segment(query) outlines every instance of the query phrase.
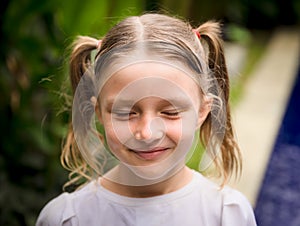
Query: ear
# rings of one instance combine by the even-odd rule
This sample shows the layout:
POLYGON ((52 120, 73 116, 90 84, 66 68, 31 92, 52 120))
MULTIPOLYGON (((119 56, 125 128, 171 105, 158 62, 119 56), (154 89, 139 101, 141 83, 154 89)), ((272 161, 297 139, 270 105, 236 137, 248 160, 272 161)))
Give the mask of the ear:
POLYGON ((204 96, 200 104, 200 105, 199 109, 198 114, 197 129, 199 129, 207 117, 211 110, 211 107, 213 100, 212 98, 205 96, 204 96))

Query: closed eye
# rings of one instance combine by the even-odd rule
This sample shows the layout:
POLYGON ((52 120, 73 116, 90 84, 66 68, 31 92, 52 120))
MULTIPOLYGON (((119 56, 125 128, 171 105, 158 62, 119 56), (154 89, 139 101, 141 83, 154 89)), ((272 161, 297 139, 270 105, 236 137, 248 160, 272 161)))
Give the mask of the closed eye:
POLYGON ((169 118, 175 119, 179 117, 180 115, 180 111, 165 111, 161 112, 161 114, 169 118))
POLYGON ((165 114, 171 116, 176 116, 180 113, 178 112, 162 112, 162 114, 165 114))
POLYGON ((125 120, 127 120, 131 118, 136 115, 136 113, 132 111, 114 111, 116 112, 112 112, 113 116, 118 119, 125 120))

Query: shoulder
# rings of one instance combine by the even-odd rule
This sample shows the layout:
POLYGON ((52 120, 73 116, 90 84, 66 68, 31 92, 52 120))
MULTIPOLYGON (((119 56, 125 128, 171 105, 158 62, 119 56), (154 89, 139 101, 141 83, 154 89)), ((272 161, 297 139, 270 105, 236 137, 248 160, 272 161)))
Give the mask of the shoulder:
POLYGON ((63 193, 46 204, 46 205, 41 211, 37 220, 36 226, 42 226, 51 225, 55 226, 62 225, 63 222, 66 215, 69 211, 68 208, 70 208, 68 204, 69 204, 70 194, 66 193, 63 193))
POLYGON ((92 182, 85 186, 81 189, 72 193, 63 193, 57 197, 48 202, 42 210, 39 215, 35 226, 44 226, 48 225, 55 226, 62 225, 66 222, 77 216, 77 204, 83 202, 83 200, 87 200, 94 193, 93 184, 92 182))
POLYGON ((240 192, 236 190, 226 186, 221 190, 223 198, 223 206, 222 221, 224 226, 230 225, 231 226, 237 225, 254 226, 256 225, 253 209, 246 197, 240 192))
POLYGON ((222 188, 217 184, 211 181, 203 176, 199 173, 196 174, 197 180, 197 187, 201 187, 202 199, 206 199, 205 200, 207 204, 207 208, 209 208, 210 212, 214 212, 217 216, 221 216, 222 226, 255 226, 256 224, 254 215, 253 210, 249 202, 245 196, 240 192, 228 186, 222 188))
POLYGON ((251 207, 248 201, 244 195, 240 192, 228 186, 221 187, 216 183, 203 176, 201 173, 195 172, 197 184, 195 185, 203 189, 200 190, 206 194, 204 195, 211 194, 211 196, 215 198, 218 197, 219 202, 221 202, 223 206, 239 206, 247 208, 251 207))

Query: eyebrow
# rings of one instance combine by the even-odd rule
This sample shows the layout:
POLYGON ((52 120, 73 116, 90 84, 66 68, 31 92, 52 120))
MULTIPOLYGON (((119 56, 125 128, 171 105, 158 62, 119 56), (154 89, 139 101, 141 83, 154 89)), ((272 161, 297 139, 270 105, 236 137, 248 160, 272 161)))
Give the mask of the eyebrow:
MULTIPOLYGON (((176 96, 168 99, 164 99, 160 97, 158 97, 162 99, 158 102, 161 104, 165 104, 167 102, 171 105, 175 106, 186 107, 190 106, 192 103, 193 102, 189 99, 181 96, 176 96)), ((122 107, 126 107, 130 106, 133 107, 139 100, 138 101, 134 100, 118 98, 118 100, 117 100, 114 98, 108 98, 105 104, 106 107, 111 108, 114 106, 112 105, 117 105, 122 107)), ((156 97, 158 96, 153 96, 156 97)), ((141 100, 144 98, 140 99, 141 100)))
POLYGON ((116 105, 127 106, 133 106, 135 102, 135 101, 130 100, 126 99, 119 99, 119 97, 117 101, 115 98, 107 98, 109 99, 105 102, 105 106, 111 108, 113 107, 111 106, 118 104, 116 105))

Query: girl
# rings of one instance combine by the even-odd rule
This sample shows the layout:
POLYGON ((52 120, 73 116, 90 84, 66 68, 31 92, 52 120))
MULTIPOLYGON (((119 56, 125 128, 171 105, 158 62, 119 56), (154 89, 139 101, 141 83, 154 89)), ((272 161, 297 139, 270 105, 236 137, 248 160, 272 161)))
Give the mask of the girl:
POLYGON ((101 41, 88 37, 79 37, 75 42, 70 61, 70 76, 74 95, 72 125, 62 155, 62 164, 72 171, 70 183, 77 185, 84 179, 88 182, 72 193, 64 193, 47 204, 40 214, 36 225, 128 225, 155 226, 159 225, 244 226, 256 225, 252 209, 243 195, 225 185, 232 174, 240 171, 240 152, 233 135, 228 99, 229 95, 229 83, 220 34, 219 24, 212 22, 207 22, 194 29, 187 23, 175 18, 158 14, 146 14, 139 17, 130 17, 122 21, 110 30, 101 41), (223 181, 221 185, 214 184, 197 172, 188 168, 185 164, 193 150, 199 137, 206 150, 201 160, 200 169, 205 169, 213 162, 223 181), (91 59, 92 50, 96 50, 94 63, 91 59))

